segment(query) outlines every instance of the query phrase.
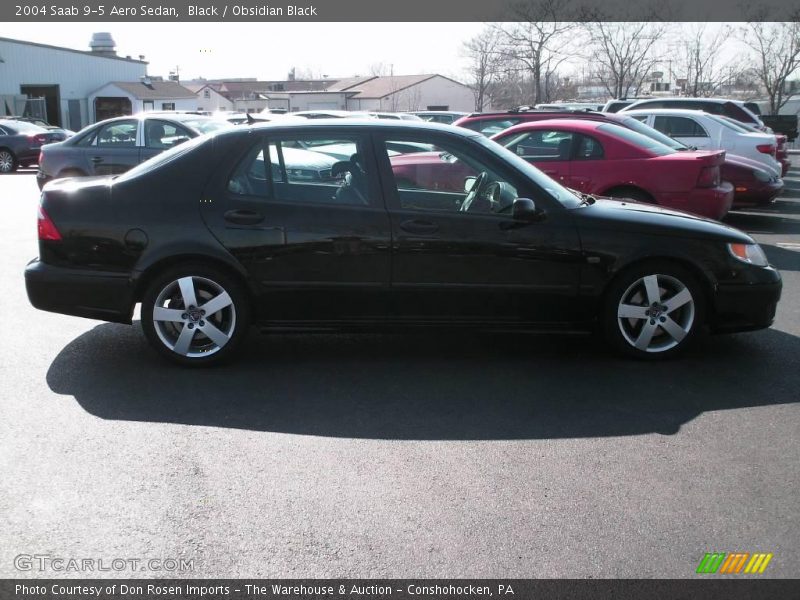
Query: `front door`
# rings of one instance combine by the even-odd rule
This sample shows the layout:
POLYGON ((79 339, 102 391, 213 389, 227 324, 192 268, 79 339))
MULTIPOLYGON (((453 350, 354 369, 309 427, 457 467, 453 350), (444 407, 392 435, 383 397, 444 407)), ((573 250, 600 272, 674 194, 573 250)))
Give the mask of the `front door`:
POLYGON ((367 134, 316 128, 311 134, 295 128, 289 133, 262 134, 245 149, 236 167, 209 190, 209 201, 202 204, 203 216, 212 232, 246 269, 257 293, 261 321, 276 326, 366 323, 384 321, 387 312, 390 269, 390 226, 377 178, 373 151, 367 134), (346 161, 324 151, 332 147, 349 149, 346 161))
POLYGON ((574 317, 580 260, 580 244, 570 213, 554 199, 475 142, 436 132, 415 133, 401 136, 383 135, 376 141, 392 224, 393 246, 391 315, 400 322, 436 322, 459 324, 571 321, 574 317), (511 217, 511 207, 516 197, 530 197, 546 212, 539 222, 520 224, 511 217), (389 149, 400 147, 402 142, 413 142, 428 152, 399 154, 389 149), (452 184, 454 173, 462 179, 458 187, 452 184))

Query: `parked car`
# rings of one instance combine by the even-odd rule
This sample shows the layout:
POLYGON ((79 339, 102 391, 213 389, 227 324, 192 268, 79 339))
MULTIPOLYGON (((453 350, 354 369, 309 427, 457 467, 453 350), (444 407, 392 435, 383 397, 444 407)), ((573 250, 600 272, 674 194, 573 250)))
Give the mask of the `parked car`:
POLYGON ((0 119, 0 173, 9 173, 15 171, 20 167, 25 168, 37 163, 40 151, 43 146, 56 141, 56 134, 33 124, 18 120, 0 119))
POLYGON ((397 120, 422 121, 422 119, 418 116, 414 114, 409 113, 387 112, 378 112, 372 111, 367 114, 371 117, 380 119, 397 120))
POLYGON ((458 119, 468 114, 469 113, 458 111, 447 111, 429 110, 427 111, 411 111, 411 114, 418 116, 424 120, 430 122, 445 124, 451 124, 458 119))
MULTIPOLYGON (((599 199, 571 192, 515 154, 485 138, 459 128, 394 121, 338 120, 240 126, 191 140, 118 176, 50 183, 42 192, 38 218, 39 256, 25 268, 27 296, 38 309, 131 324, 134 306, 141 302, 141 322, 147 339, 162 356, 186 365, 206 365, 231 357, 255 322, 267 330, 406 329, 421 327, 594 330, 598 325, 615 348, 635 358, 665 358, 681 352, 706 328, 716 332, 761 329, 773 323, 782 280, 750 235, 685 212, 624 200, 599 199), (397 185, 384 142, 398 139, 431 145, 474 170, 458 193, 397 185), (280 160, 283 147, 299 140, 349 139, 360 151, 333 169, 345 176, 332 183, 295 179, 280 160)), ((715 179, 711 164, 703 177, 715 179)), ((610 124, 586 124, 601 128, 617 128, 610 124)))
POLYGON ((632 104, 640 100, 653 98, 651 97, 632 97, 628 98, 621 98, 608 100, 600 111, 610 113, 617 113, 623 108, 632 104))
POLYGON ((777 145, 775 135, 770 133, 748 131, 745 127, 719 116, 700 111, 673 109, 649 109, 647 110, 627 110, 620 113, 632 116, 663 133, 678 140, 688 146, 700 149, 721 149, 759 162, 774 173, 780 176, 783 168, 776 158, 777 145))
MULTIPOLYGON (((765 205, 773 203, 784 187, 783 180, 759 162, 726 152, 724 162, 721 167, 721 180, 730 182, 734 187, 733 208, 756 205, 765 205)), ((544 111, 537 110, 524 112, 506 113, 510 118, 519 122, 530 122, 564 118, 613 123, 630 129, 664 144, 676 150, 684 152, 694 152, 692 148, 652 128, 627 113, 611 113, 586 110, 544 111)), ((466 122, 474 127, 480 127, 482 122, 480 115, 473 115, 466 122)), ((404 168, 409 169, 414 160, 407 158, 397 161, 404 163, 404 168)), ((493 115, 488 118, 489 122, 497 123, 497 117, 493 115)))
MULTIPOLYGON (((781 177, 785 176, 791 166, 791 162, 788 156, 788 140, 786 135, 779 133, 774 133, 776 144, 775 158, 781 165, 781 177)), ((741 123, 726 117, 721 117, 733 124, 755 133, 760 133, 760 130, 754 126, 741 123)))
POLYGON ((49 131, 53 134, 53 141, 62 141, 72 136, 75 132, 61 127, 52 125, 42 119, 34 117, 14 116, 2 117, 8 119, 21 121, 33 124, 49 131))
POLYGON ((643 99, 621 108, 620 112, 636 110, 670 109, 693 110, 701 111, 711 114, 727 116, 743 123, 754 125, 764 132, 766 127, 759 117, 746 108, 744 101, 714 98, 681 98, 659 98, 643 99))
POLYGON ((558 102, 554 103, 541 103, 534 106, 535 110, 588 110, 599 111, 603 109, 603 104, 601 104, 590 102, 558 102))
POLYGON ((147 112, 136 115, 109 119, 88 127, 66 141, 44 147, 39 158, 37 181, 40 189, 50 180, 67 177, 120 174, 169 148, 206 133, 234 126, 226 121, 190 113, 167 113, 147 112))
POLYGON ((521 123, 491 138, 564 185, 584 193, 637 200, 683 210, 715 219, 722 219, 731 207, 733 198, 733 186, 721 179, 720 168, 724 161, 724 151, 683 153, 624 127, 613 124, 580 120, 555 120, 521 123))
POLYGON ((760 117, 766 126, 776 133, 785 135, 788 141, 793 142, 798 136, 798 115, 763 115, 760 117))

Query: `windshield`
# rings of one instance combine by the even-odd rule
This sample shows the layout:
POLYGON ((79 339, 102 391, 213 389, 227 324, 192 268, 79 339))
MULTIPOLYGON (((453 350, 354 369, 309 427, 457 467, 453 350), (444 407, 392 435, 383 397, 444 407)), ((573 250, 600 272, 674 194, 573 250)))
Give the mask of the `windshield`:
POLYGON ((201 133, 208 133, 222 129, 230 128, 233 125, 229 122, 224 120, 208 119, 188 119, 180 121, 184 124, 201 133))
POLYGON ((579 206, 581 202, 578 196, 543 173, 541 171, 500 144, 481 136, 472 139, 492 152, 505 162, 510 164, 552 195, 557 200, 563 205, 568 208, 573 208, 579 206))
POLYGON ((645 124, 633 117, 626 117, 622 122, 627 128, 648 137, 676 150, 687 150, 689 147, 680 142, 645 124))
POLYGON ((615 124, 604 123, 598 126, 598 130, 609 134, 615 137, 621 138, 634 146, 658 156, 661 156, 676 153, 675 149, 660 142, 650 137, 615 124))
POLYGON ((210 140, 214 136, 199 136, 192 139, 159 154, 139 164, 122 175, 118 177, 118 181, 125 181, 139 176, 152 171, 192 151, 210 140))
POLYGON ((734 121, 715 115, 708 115, 709 118, 738 133, 751 133, 747 129, 734 121))

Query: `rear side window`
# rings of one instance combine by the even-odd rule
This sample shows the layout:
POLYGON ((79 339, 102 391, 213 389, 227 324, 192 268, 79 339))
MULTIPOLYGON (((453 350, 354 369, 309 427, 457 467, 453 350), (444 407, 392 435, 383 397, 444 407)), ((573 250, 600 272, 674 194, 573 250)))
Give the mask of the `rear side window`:
POLYGON ((145 146, 149 148, 160 149, 167 149, 189 140, 193 136, 188 130, 181 126, 171 122, 154 119, 150 119, 145 122, 145 146))
POLYGON ((719 113, 739 121, 750 124, 757 124, 756 120, 749 114, 747 110, 742 109, 739 105, 731 102, 724 103, 723 110, 719 113))
POLYGON ((372 194, 374 177, 364 158, 368 155, 365 138, 359 135, 332 138, 328 135, 324 137, 306 136, 271 138, 268 143, 260 143, 242 160, 229 179, 227 187, 229 192, 237 195, 254 196, 276 201, 303 204, 369 205, 372 194))
POLYGON ((606 123, 598 126, 598 130, 621 139, 638 148, 659 156, 676 153, 675 150, 653 139, 621 126, 606 123))
POLYGON ((656 116, 654 122, 655 129, 669 136, 678 138, 683 137, 708 137, 708 133, 705 130, 698 122, 691 118, 674 116, 656 116))
POLYGON ((593 160, 602 159, 604 156, 604 151, 600 142, 594 138, 586 135, 579 136, 577 150, 574 156, 574 160, 593 160))
POLYGON ((564 161, 570 160, 573 144, 576 137, 573 133, 556 130, 542 130, 524 132, 503 140, 500 143, 521 158, 537 163, 541 162, 564 161))

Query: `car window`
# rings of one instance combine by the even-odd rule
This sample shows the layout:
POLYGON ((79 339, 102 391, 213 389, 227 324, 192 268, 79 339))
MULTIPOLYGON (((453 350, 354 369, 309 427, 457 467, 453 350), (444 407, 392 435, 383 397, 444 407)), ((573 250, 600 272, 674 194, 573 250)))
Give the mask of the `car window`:
POLYGON ((147 119, 145 123, 144 131, 145 135, 145 146, 149 148, 162 149, 167 149, 189 140, 194 137, 186 128, 171 122, 154 119, 147 119))
POLYGON ((370 172, 364 157, 368 155, 364 138, 358 135, 333 138, 307 135, 294 137, 272 137, 267 144, 259 144, 241 161, 230 177, 227 186, 229 192, 239 195, 257 196, 274 201, 311 204, 370 205, 374 177, 370 172), (338 158, 324 151, 334 147, 345 154, 338 158))
POLYGON ((536 131, 523 132, 502 141, 502 145, 515 154, 524 159, 535 163, 540 162, 565 161, 570 160, 574 141, 576 136, 569 132, 546 129, 534 130, 536 131))
POLYGON ((480 133, 487 137, 490 137, 522 121, 518 118, 504 118, 502 119, 487 119, 477 120, 462 124, 463 126, 472 130, 480 133))
POLYGON ((654 128, 647 125, 643 122, 647 119, 647 116, 637 116, 627 117, 622 120, 623 125, 628 128, 641 134, 656 140, 672 148, 677 149, 685 150, 688 146, 666 135, 654 128))
POLYGON ((209 119, 200 118, 196 119, 188 119, 182 120, 183 124, 199 133, 203 134, 230 128, 234 124, 222 119, 209 119))
POLYGON ((10 134, 9 130, 5 129, 4 127, 0 126, 0 135, 10 135, 10 134))
POLYGON ((578 143, 576 151, 573 158, 575 160, 596 160, 604 158, 604 151, 601 143, 596 139, 590 136, 580 135, 578 138, 578 143))
POLYGON ((207 137, 199 136, 183 144, 171 148, 154 156, 134 167, 118 177, 117 181, 125 181, 153 171, 193 151, 200 146, 210 141, 207 137))
POLYGON ((464 212, 468 214, 509 214, 514 200, 518 195, 517 187, 507 178, 500 174, 488 164, 476 149, 457 142, 444 141, 433 144, 430 139, 386 139, 382 147, 390 163, 398 203, 401 209, 446 212, 464 212), (432 149, 426 152, 391 153, 389 149, 401 147, 403 142, 415 141, 432 149))
POLYGON ((99 129, 96 138, 96 145, 104 147, 134 147, 136 144, 136 136, 138 121, 133 120, 127 121, 118 121, 106 124, 99 129))
POLYGON ((693 119, 685 117, 657 115, 654 121, 654 128, 667 135, 678 138, 683 137, 709 137, 705 130, 698 122, 693 119))
POLYGON ((726 128, 734 131, 738 133, 750 133, 750 131, 743 125, 734 120, 722 116, 710 115, 709 119, 710 118, 724 126, 726 128))

